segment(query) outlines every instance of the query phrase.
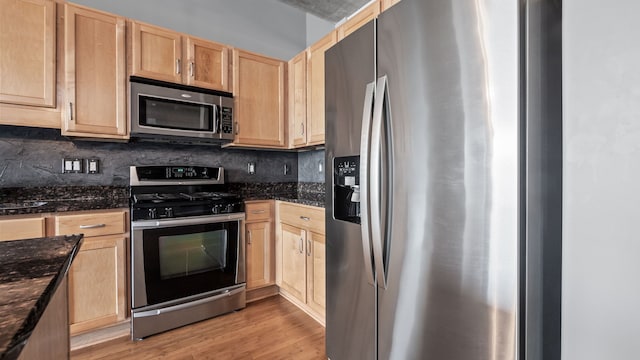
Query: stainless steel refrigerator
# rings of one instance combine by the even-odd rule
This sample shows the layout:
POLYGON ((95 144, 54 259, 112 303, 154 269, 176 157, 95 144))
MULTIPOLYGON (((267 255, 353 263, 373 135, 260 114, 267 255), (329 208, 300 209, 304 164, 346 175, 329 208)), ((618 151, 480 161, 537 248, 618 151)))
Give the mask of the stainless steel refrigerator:
POLYGON ((560 358, 562 206, 561 0, 403 0, 325 52, 327 229, 326 248, 326 348, 330 360, 377 359, 491 360, 560 358))

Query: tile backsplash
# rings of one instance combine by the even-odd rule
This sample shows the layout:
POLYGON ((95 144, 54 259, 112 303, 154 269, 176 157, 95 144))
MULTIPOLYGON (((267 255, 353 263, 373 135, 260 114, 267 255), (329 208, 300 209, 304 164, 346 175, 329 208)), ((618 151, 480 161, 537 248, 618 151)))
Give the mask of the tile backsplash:
POLYGON ((77 140, 60 136, 60 130, 9 126, 0 126, 0 187, 21 187, 75 185, 129 185, 129 165, 186 165, 221 166, 225 168, 227 182, 249 183, 258 182, 324 182, 324 174, 318 171, 318 161, 324 160, 324 151, 320 150, 298 153, 294 152, 232 149, 223 149, 217 146, 172 144, 173 143, 135 142, 121 143, 77 140), (62 174, 62 158, 99 158, 101 171, 97 174, 77 173, 62 174), (250 161, 255 163, 255 175, 247 174, 247 165, 250 161), (283 174, 285 163, 289 168, 288 175, 283 174), (300 169, 305 175, 299 178, 300 169))

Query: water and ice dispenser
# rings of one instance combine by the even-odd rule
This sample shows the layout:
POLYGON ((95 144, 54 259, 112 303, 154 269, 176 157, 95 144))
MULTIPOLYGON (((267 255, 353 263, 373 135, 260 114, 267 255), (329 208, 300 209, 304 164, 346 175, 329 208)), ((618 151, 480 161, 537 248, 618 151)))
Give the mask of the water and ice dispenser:
POLYGON ((360 190, 359 167, 359 156, 349 156, 347 157, 338 157, 334 158, 333 169, 334 183, 333 188, 334 204, 333 208, 334 212, 334 217, 337 219, 360 224, 360 190))

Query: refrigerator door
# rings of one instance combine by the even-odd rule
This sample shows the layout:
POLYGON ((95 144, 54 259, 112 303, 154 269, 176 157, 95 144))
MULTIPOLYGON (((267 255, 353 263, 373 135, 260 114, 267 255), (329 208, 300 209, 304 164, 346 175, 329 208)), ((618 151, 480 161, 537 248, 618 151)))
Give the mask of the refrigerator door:
POLYGON ((404 0, 380 15, 377 26, 377 77, 387 76, 389 114, 386 118, 393 144, 392 154, 391 228, 385 249, 386 287, 378 287, 378 359, 512 360, 516 358, 518 301, 518 204, 519 152, 518 1, 477 0, 429 1, 404 0))
MULTIPOLYGON (((326 338, 327 356, 332 360, 353 359, 375 359, 376 343, 376 313, 375 309, 376 291, 372 279, 371 270, 365 263, 365 252, 360 224, 335 219, 333 215, 334 208, 333 189, 333 171, 326 171, 327 194, 326 203, 326 226, 327 230, 326 243, 326 338)), ((355 156, 360 155, 363 111, 367 85, 375 81, 375 65, 374 25, 372 21, 327 51, 325 56, 326 90, 326 135, 325 152, 327 169, 333 169, 334 157, 355 156)))

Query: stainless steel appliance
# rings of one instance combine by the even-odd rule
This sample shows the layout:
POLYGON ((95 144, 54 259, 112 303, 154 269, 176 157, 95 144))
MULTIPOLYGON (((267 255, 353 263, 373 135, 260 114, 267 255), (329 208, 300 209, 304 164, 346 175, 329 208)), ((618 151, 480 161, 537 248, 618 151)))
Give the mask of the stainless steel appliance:
POLYGON ((326 51, 326 163, 332 171, 327 171, 326 234, 327 309, 326 330, 327 355, 331 360, 356 359, 437 359, 455 360, 560 359, 562 167, 561 1, 440 0, 403 0, 326 51))
POLYGON ((130 77, 130 100, 131 136, 148 139, 163 140, 172 140, 178 142, 220 143, 233 141, 234 137, 233 104, 233 94, 137 77, 130 77))
POLYGON ((245 218, 243 200, 232 194, 224 192, 224 168, 185 166, 131 166, 130 171, 131 197, 131 327, 132 339, 138 339, 245 307, 245 251, 241 238, 240 221, 245 218))

